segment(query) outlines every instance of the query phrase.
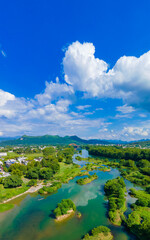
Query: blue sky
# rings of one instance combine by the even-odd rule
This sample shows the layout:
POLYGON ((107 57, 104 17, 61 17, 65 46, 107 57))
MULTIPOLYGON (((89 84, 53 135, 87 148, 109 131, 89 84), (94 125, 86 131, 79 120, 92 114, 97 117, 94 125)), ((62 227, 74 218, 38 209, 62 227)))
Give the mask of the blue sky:
POLYGON ((9 1, 0 1, 0 136, 19 136, 24 134, 31 135, 57 134, 61 136, 68 135, 77 135, 84 138, 117 139, 128 140, 145 139, 150 138, 150 53, 150 33, 149 29, 150 21, 150 1, 130 0, 123 1, 79 0, 74 1, 64 0, 33 0, 9 1))

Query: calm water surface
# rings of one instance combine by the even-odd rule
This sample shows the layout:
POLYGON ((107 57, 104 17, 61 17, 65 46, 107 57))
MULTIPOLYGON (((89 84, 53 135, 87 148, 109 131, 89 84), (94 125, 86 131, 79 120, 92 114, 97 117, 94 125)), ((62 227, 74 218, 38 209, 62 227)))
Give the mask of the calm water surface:
MULTIPOLYGON (((125 231, 124 227, 116 227, 111 225, 107 217, 107 202, 104 198, 104 190, 103 192, 104 185, 107 180, 115 178, 120 175, 118 169, 112 169, 112 171, 108 172, 94 171, 90 173, 92 174, 96 172, 99 178, 89 184, 81 186, 76 184, 76 180, 81 177, 77 177, 69 182, 68 184, 63 184, 62 188, 55 194, 48 196, 44 199, 38 194, 28 195, 22 200, 18 204, 18 199, 14 200, 14 203, 17 203, 16 207, 10 211, 4 214, 0 214, 0 240, 72 240, 79 240, 88 232, 93 228, 99 225, 104 225, 109 227, 112 231, 115 240, 132 240, 135 238, 125 231), (82 215, 81 220, 74 216, 67 221, 60 223, 55 223, 52 215, 52 211, 61 200, 67 198, 72 199, 76 206, 78 211, 80 211, 82 215)), ((127 213, 131 211, 128 205, 136 200, 133 199, 127 194, 127 204, 128 208, 127 213)), ((126 180, 125 181, 127 189, 133 187, 133 184, 126 180)), ((74 155, 73 159, 75 163, 80 163, 78 164, 83 165, 86 163, 84 161, 78 162, 75 158, 76 155, 74 155)), ((88 153, 86 150, 82 150, 82 157, 88 157, 88 153)))

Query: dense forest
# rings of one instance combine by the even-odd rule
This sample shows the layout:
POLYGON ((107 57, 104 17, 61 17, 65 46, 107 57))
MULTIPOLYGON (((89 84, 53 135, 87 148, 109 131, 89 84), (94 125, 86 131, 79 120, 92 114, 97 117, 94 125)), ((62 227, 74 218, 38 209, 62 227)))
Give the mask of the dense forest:
POLYGON ((88 146, 89 153, 92 155, 99 156, 116 159, 123 159, 128 160, 130 159, 136 161, 143 159, 145 159, 150 160, 150 150, 148 149, 130 148, 125 148, 114 146, 88 146))

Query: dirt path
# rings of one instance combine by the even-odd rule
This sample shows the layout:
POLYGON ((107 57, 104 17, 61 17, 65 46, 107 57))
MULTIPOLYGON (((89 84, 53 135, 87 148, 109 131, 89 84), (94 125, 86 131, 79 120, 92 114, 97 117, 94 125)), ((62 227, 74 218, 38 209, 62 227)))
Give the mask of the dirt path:
MULTIPOLYGON (((25 194, 32 193, 36 192, 37 191, 43 187, 43 184, 41 183, 36 186, 32 186, 31 188, 24 192, 18 195, 14 196, 13 197, 2 202, 2 203, 6 203, 12 200, 21 196, 25 194)), ((50 186, 51 184, 51 183, 47 185, 45 186, 50 186)))

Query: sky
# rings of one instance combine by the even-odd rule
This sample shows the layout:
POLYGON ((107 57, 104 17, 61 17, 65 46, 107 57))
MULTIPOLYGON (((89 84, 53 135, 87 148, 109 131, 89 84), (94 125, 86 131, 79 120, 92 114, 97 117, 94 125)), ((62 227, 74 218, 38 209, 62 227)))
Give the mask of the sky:
POLYGON ((150 23, 150 0, 121 0, 75 0, 31 0, 8 0, 4 1, 0 0, 0 137, 28 135, 38 136, 47 134, 63 136, 68 135, 75 135, 87 139, 95 138, 100 139, 118 139, 128 141, 142 139, 150 139, 150 33, 149 29, 150 23))

